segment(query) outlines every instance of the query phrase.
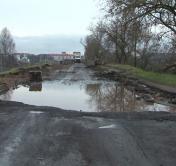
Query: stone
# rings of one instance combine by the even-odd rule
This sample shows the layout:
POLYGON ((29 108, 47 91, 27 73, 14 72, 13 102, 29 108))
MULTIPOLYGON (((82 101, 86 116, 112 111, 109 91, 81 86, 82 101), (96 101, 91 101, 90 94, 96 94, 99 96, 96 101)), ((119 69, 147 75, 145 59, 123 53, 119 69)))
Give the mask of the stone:
POLYGON ((169 102, 171 104, 176 104, 176 98, 171 98, 169 102))
POLYGON ((142 96, 145 101, 148 102, 153 103, 154 101, 154 97, 153 99, 152 95, 148 94, 143 94, 142 96))
POLYGON ((29 74, 29 80, 32 82, 41 82, 42 80, 42 72, 40 71, 30 71, 29 74))

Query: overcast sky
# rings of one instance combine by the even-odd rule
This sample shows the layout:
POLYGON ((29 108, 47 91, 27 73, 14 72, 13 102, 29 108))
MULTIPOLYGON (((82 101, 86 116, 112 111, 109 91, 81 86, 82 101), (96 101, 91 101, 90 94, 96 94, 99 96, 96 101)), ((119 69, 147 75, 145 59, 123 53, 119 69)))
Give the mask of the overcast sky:
POLYGON ((54 35, 84 35, 89 32, 87 29, 91 22, 93 22, 95 18, 98 14, 98 10, 97 3, 93 0, 0 0, 1 9, 0 10, 0 31, 4 27, 8 28, 14 36, 31 36, 54 35))

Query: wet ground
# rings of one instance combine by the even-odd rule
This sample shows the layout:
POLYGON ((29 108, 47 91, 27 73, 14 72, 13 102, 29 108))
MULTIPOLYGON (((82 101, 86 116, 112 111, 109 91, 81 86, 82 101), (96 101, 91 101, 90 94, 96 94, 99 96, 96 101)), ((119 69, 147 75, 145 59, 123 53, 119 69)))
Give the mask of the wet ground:
MULTIPOLYGON (((33 86, 21 87, 2 96, 7 100, 13 99, 13 95, 20 96, 20 94, 24 97, 26 93, 26 102, 30 99, 28 95, 30 94, 31 100, 34 103, 34 97, 40 101, 40 96, 36 97, 37 94, 44 93, 46 89, 48 94, 50 88, 50 91, 57 96, 52 97, 48 95, 48 99, 57 101, 61 106, 60 100, 57 95, 63 91, 65 92, 64 86, 76 89, 75 93, 72 89, 72 94, 75 94, 74 101, 85 101, 80 97, 76 96, 78 92, 86 94, 89 100, 94 99, 90 102, 95 102, 100 101, 101 104, 96 104, 95 110, 103 112, 94 112, 94 113, 78 111, 66 110, 50 107, 32 106, 16 102, 8 101, 0 101, 0 166, 90 166, 176 166, 176 113, 162 112, 149 112, 143 111, 139 112, 118 112, 122 108, 128 104, 134 94, 118 86, 112 82, 103 82, 100 80, 93 79, 94 73, 80 64, 76 64, 68 70, 58 73, 54 73, 50 81, 44 81, 42 87, 41 84, 33 86), (130 94, 129 99, 117 97, 121 91, 125 94, 130 94), (103 99, 106 98, 108 102, 101 101, 97 94, 101 92, 103 99), (52 83, 60 90, 55 94, 52 87, 52 83), (116 98, 118 102, 115 104, 108 98, 116 98), (108 108, 114 109, 119 113, 113 112, 108 112, 108 108), (54 81, 52 78, 59 78, 54 81), (114 94, 115 89, 118 93, 114 94), (81 84, 80 88, 76 87, 81 84), (43 92, 40 92, 42 88, 43 92), (59 75, 59 77, 54 76, 59 75), (18 93, 18 91, 23 91, 18 93)), ((43 100, 40 105, 47 105, 48 100, 43 100)), ((69 95, 64 97, 65 100, 69 99, 69 95)), ((78 110, 77 103, 74 108, 78 110)), ((65 103, 62 107, 66 107, 65 103)), ((85 109, 89 108, 86 105, 85 109)), ((149 104, 144 107, 147 108, 149 104)))
POLYGON ((90 113, 67 111, 49 107, 39 107, 24 105, 20 103, 12 102, 0 102, 0 166, 83 166, 175 166, 176 160, 176 114, 152 112, 132 113, 110 113, 106 112, 102 113, 90 113))
POLYGON ((14 89, 10 89, 6 94, 0 96, 1 100, 15 101, 22 102, 26 104, 34 105, 39 106, 51 106, 60 108, 68 110, 72 110, 88 112, 105 112, 103 111, 112 112, 118 112, 127 111, 125 112, 134 111, 163 111, 172 112, 176 111, 176 108, 155 103, 151 102, 147 102, 141 98, 139 98, 138 94, 134 90, 130 90, 121 82, 116 82, 98 78, 95 75, 94 71, 87 69, 85 65, 81 64, 73 64, 69 69, 65 70, 60 70, 56 71, 50 75, 44 76, 45 80, 41 83, 32 83, 28 85, 20 85, 14 89))

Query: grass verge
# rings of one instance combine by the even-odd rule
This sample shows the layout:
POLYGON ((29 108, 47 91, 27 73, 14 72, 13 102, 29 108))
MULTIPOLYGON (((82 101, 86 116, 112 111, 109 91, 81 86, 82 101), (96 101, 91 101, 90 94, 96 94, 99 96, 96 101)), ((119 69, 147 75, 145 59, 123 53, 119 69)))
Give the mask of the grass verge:
POLYGON ((142 79, 156 83, 164 85, 176 87, 176 75, 174 74, 161 73, 149 71, 141 70, 143 69, 133 67, 129 65, 110 64, 103 66, 104 67, 110 69, 125 70, 127 73, 131 74, 136 77, 142 79))
POLYGON ((21 67, 13 68, 4 72, 2 72, 1 71, 0 76, 12 75, 16 75, 23 72, 31 70, 40 69, 44 68, 45 67, 49 65, 47 64, 37 64, 33 65, 27 65, 23 67, 21 67))

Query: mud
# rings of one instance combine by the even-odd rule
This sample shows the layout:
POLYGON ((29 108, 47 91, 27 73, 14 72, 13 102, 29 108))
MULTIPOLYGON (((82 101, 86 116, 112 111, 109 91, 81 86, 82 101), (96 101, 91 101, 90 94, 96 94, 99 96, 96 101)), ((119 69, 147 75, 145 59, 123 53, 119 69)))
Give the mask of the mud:
POLYGON ((154 83, 140 79, 137 78, 129 75, 127 72, 119 70, 113 71, 101 70, 97 68, 96 69, 96 76, 102 79, 102 78, 112 80, 121 82, 126 85, 127 89, 131 90, 135 90, 135 91, 137 94, 138 98, 142 98, 147 102, 158 103, 162 103, 168 105, 172 104, 175 108, 176 107, 175 103, 176 99, 176 92, 175 88, 165 86, 154 83))
MULTIPOLYGON (((88 68, 82 64, 75 64, 68 67, 69 68, 64 67, 64 68, 51 71, 48 71, 48 74, 44 73, 44 82, 32 83, 34 82, 19 85, 15 89, 11 89, 5 94, 0 96, 0 100, 15 101, 22 102, 28 104, 39 106, 51 106, 69 110, 69 109, 86 112, 115 112, 156 111, 160 111, 175 112, 176 108, 175 108, 170 105, 162 105, 162 103, 157 104, 156 101, 160 98, 161 101, 160 93, 157 93, 148 87, 142 84, 137 85, 131 84, 125 78, 121 77, 121 80, 115 81, 109 81, 107 76, 102 78, 97 77, 97 73, 93 70, 88 68)), ((112 78, 116 78, 115 74, 112 78)), ((109 73, 108 76, 112 76, 109 73)))
MULTIPOLYGON (((0 101, 0 166, 86 166, 175 166, 176 160, 176 113, 162 112, 110 112, 89 112, 66 110, 58 108, 42 106, 34 106, 12 101, 0 101)), ((80 67, 73 66, 66 71, 71 74, 65 74, 65 71, 59 71, 53 74, 50 79, 54 78, 59 75, 58 80, 66 84, 76 82, 80 82, 91 79, 95 74, 90 70, 80 67)), ((91 85, 87 88, 92 91, 95 87, 91 85)), ((113 106, 112 102, 109 106, 113 106)))
POLYGON ((25 105, 21 103, 11 102, 0 102, 0 130, 2 134, 0 136, 0 166, 41 166, 45 165, 76 166, 85 166, 89 165, 94 166, 146 166, 175 166, 176 160, 176 131, 176 114, 151 112, 133 113, 110 113, 106 112, 102 113, 89 113, 68 111, 50 107, 40 107, 25 105))

